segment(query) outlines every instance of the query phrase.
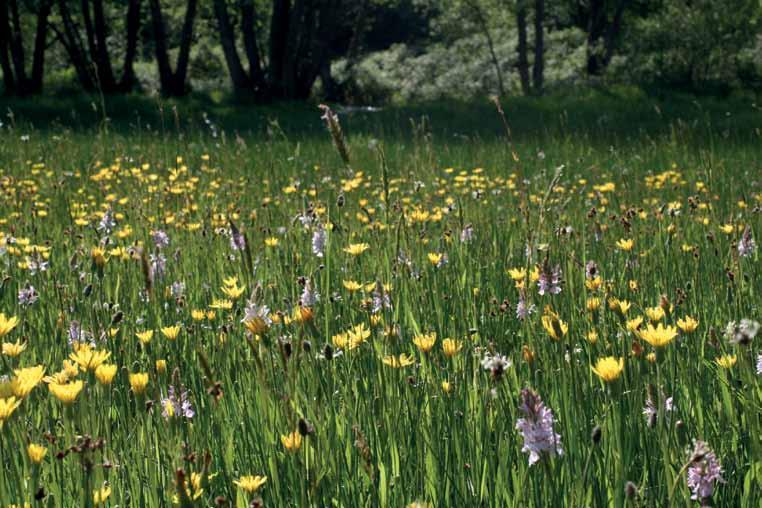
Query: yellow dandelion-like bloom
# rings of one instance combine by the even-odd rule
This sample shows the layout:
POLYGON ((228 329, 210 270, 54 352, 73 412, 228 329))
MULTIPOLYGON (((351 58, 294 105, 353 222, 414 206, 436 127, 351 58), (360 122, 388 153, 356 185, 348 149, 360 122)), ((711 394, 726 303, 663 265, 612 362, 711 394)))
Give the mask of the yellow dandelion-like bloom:
POLYGON ((109 385, 112 383, 115 376, 117 372, 117 366, 113 364, 103 364, 98 366, 95 370, 95 374, 96 378, 100 384, 105 385, 109 385))
POLYGON ((441 387, 443 391, 445 394, 449 394, 452 390, 452 385, 448 380, 447 382, 446 380, 441 382, 441 387))
POLYGON ((601 299, 597 297, 592 297, 587 299, 586 303, 586 307, 587 311, 593 313, 598 311, 601 305, 601 299))
POLYGON ((440 253, 430 252, 426 255, 430 263, 435 266, 438 266, 442 260, 444 256, 444 254, 440 253))
POLYGON ((543 327, 551 338, 557 341, 564 337, 568 332, 568 325, 564 321, 559 319, 555 314, 546 314, 542 316, 541 322, 543 327))
POLYGON ((643 317, 640 316, 626 321, 625 325, 627 330, 634 333, 638 331, 644 320, 643 317))
POLYGON ((0 313, 0 337, 3 337, 12 331, 17 325, 19 321, 17 317, 13 316, 8 319, 4 313, 0 313))
POLYGON ((195 309, 191 311, 191 318, 195 321, 202 321, 206 319, 206 313, 202 310, 195 309))
POLYGON ((158 359, 155 363, 155 368, 158 374, 163 374, 165 373, 167 368, 167 364, 166 360, 162 359, 158 359))
POLYGON ((603 281, 601 277, 598 276, 591 278, 585 280, 585 285, 588 290, 592 291, 596 291, 602 287, 603 281))
POLYGON ((685 318, 679 319, 677 321, 677 325, 680 330, 687 334, 694 332, 698 328, 699 322, 695 319, 690 316, 685 316, 685 318))
POLYGON ((592 344, 595 344, 598 340, 599 336, 596 330, 590 330, 586 335, 586 340, 592 344))
POLYGON ((608 383, 612 382, 619 378, 624 367, 624 362, 623 358, 617 358, 609 356, 607 357, 598 359, 594 367, 590 367, 594 373, 605 382, 608 383))
POLYGON ((261 317, 255 316, 242 322, 244 326, 251 334, 255 335, 261 335, 266 332, 269 328, 268 323, 261 317))
POLYGON ((617 248, 618 248, 623 251, 627 252, 631 251, 634 245, 634 241, 631 239, 619 239, 616 243, 617 248))
POLYGON ((522 347, 522 357, 525 362, 529 364, 533 363, 533 362, 535 358, 535 354, 533 350, 526 344, 525 343, 522 347))
POLYGON ((227 277, 223 278, 223 286, 228 287, 233 287, 238 285, 238 277, 236 276, 229 276, 231 277, 227 277))
POLYGON ((80 380, 64 383, 66 384, 50 383, 48 386, 50 393, 56 397, 60 401, 67 405, 73 404, 84 387, 84 383, 80 380))
POLYGON ((302 435, 297 431, 285 435, 281 435, 281 442, 285 449, 290 453, 295 453, 300 449, 302 441, 302 435))
POLYGON ((31 391, 43 380, 45 369, 41 364, 37 366, 14 370, 14 378, 11 381, 11 392, 17 397, 22 399, 28 396, 31 391))
POLYGON ((162 327, 160 330, 163 336, 168 340, 173 341, 177 339, 181 330, 181 325, 173 325, 175 326, 162 327))
POLYGON ((246 287, 244 286, 232 285, 234 286, 225 286, 221 287, 221 291, 229 298, 235 301, 245 292, 246 287))
POLYGON ((95 351, 88 347, 81 347, 75 352, 70 354, 69 358, 79 366, 85 372, 95 370, 111 356, 112 353, 104 350, 100 351, 95 351))
POLYGON ((147 331, 138 332, 137 331, 136 336, 139 340, 141 344, 146 345, 150 343, 152 339, 154 334, 154 330, 145 330, 147 331))
POLYGON ((730 369, 736 364, 737 360, 737 355, 731 355, 727 354, 719 357, 715 359, 716 364, 721 367, 725 369, 730 369))
POLYGON ((660 306, 653 307, 647 308, 646 307, 645 312, 650 321, 655 323, 663 319, 666 315, 664 309, 660 306))
POLYGON ((104 486, 100 489, 93 491, 93 505, 97 506, 105 504, 107 500, 111 494, 111 488, 108 486, 104 486))
POLYGON ((626 300, 621 300, 617 298, 610 298, 608 301, 609 309, 614 312, 622 318, 624 318, 631 307, 631 303, 626 300))
POLYGON ((450 358, 454 356, 459 353, 463 349, 463 345, 462 341, 459 341, 449 338, 442 340, 442 346, 443 352, 446 357, 450 358))
POLYGON ((264 240, 265 245, 268 247, 274 247, 278 246, 279 242, 279 241, 277 237, 269 237, 264 240))
POLYGON ((362 289, 363 285, 353 280, 345 280, 341 282, 343 286, 346 289, 351 293, 353 293, 361 289, 362 289))
POLYGON ((420 351, 424 353, 428 353, 433 347, 436 342, 437 337, 435 332, 433 332, 428 334, 418 335, 413 338, 413 342, 420 351))
POLYGON ((524 281, 527 273, 525 268, 520 267, 518 268, 512 268, 507 270, 507 273, 511 279, 515 282, 524 281))
POLYGON ((30 460, 35 464, 40 464, 46 455, 48 450, 47 448, 41 445, 33 443, 30 443, 27 448, 27 453, 30 460))
POLYGON ((246 476, 242 476, 238 479, 233 481, 234 484, 246 492, 250 494, 257 492, 267 481, 267 476, 258 476, 248 475, 246 476))
POLYGON ((129 381, 131 388, 132 392, 137 395, 143 394, 146 390, 147 386, 149 382, 149 378, 148 373, 134 373, 129 375, 129 381))
POLYGON ((407 508, 433 508, 433 504, 428 502, 416 500, 410 503, 405 507, 407 508))
POLYGON ((673 326, 665 326, 660 322, 655 328, 652 324, 648 324, 646 328, 639 331, 640 338, 654 347, 663 347, 672 342, 677 335, 677 329, 673 326))
POLYGON ((368 250, 370 246, 366 243, 353 243, 342 249, 344 252, 349 254, 353 256, 358 256, 368 250))
POLYGON ((371 331, 367 327, 365 323, 361 323, 356 325, 347 331, 347 339, 349 343, 350 349, 354 349, 366 341, 371 335, 371 331))
POLYGON ((384 364, 393 368, 402 368, 414 364, 416 360, 411 356, 403 353, 397 356, 392 355, 386 356, 382 360, 384 364))
POLYGON ((0 398, 0 429, 2 429, 4 424, 10 417, 13 413, 19 406, 21 404, 21 400, 13 396, 8 398, 0 398))
POLYGON ((233 305, 232 300, 222 299, 214 299, 212 303, 209 307, 212 309, 223 310, 228 310, 232 309, 233 305))
POLYGON ((2 343, 2 355, 7 356, 13 358, 17 357, 26 350, 28 343, 18 340, 13 343, 2 343))
POLYGON ((104 249, 100 247, 93 247, 91 250, 91 257, 94 263, 97 268, 103 268, 107 262, 106 254, 104 249))

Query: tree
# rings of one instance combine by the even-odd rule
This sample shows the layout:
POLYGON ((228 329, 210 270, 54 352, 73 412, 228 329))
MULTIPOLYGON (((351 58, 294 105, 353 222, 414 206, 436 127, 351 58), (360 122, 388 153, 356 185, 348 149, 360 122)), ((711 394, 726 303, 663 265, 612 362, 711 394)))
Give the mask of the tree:
POLYGON ((32 56, 31 73, 27 72, 22 18, 17 0, 0 0, 0 67, 3 71, 4 89, 6 94, 28 95, 41 93, 43 85, 45 53, 48 28, 48 19, 50 15, 52 2, 48 0, 24 2, 35 19, 35 27, 34 44, 32 56))
POLYGON ((535 0, 535 7, 534 20, 535 34, 534 59, 532 72, 533 82, 533 92, 538 95, 543 94, 544 80, 544 32, 545 4, 544 0, 535 0))
POLYGON ((179 51, 174 72, 169 59, 167 35, 160 0, 149 0, 153 29, 156 58, 158 68, 162 95, 169 96, 181 96, 186 94, 188 90, 187 83, 187 75, 191 45, 193 41, 193 29, 199 0, 187 0, 184 20, 180 36, 180 42, 179 51))
POLYGON ((545 51, 544 38, 545 0, 535 0, 534 5, 534 60, 532 66, 531 83, 528 54, 527 17, 528 17, 527 0, 516 0, 514 9, 517 28, 517 70, 519 74, 522 90, 525 95, 534 94, 541 95, 544 87, 544 57, 545 51))
POLYGON ((325 80, 330 80, 330 70, 326 76, 326 67, 333 55, 332 50, 338 34, 342 33, 341 20, 350 4, 338 0, 273 0, 270 15, 269 51, 268 66, 264 67, 254 28, 256 15, 255 6, 252 0, 239 0, 240 26, 244 50, 248 64, 248 70, 244 66, 238 53, 236 30, 231 18, 227 0, 214 0, 214 10, 219 30, 220 41, 235 93, 239 95, 252 95, 261 99, 267 98, 304 99, 308 97, 317 78, 322 74, 325 80))
POLYGON ((574 0, 571 4, 571 16, 573 24, 584 30, 587 35, 586 50, 586 64, 587 74, 593 76, 600 75, 609 64, 613 56, 622 28, 625 12, 631 3, 631 0, 574 0))
POLYGON ((79 13, 82 19, 84 35, 79 24, 75 23, 72 13, 72 2, 65 0, 59 0, 58 5, 63 31, 56 29, 58 37, 68 54, 82 87, 89 92, 99 89, 105 93, 128 92, 134 89, 136 82, 134 68, 141 17, 141 0, 128 0, 126 19, 126 45, 121 79, 117 82, 108 48, 108 38, 109 32, 105 14, 103 0, 81 0, 79 13))

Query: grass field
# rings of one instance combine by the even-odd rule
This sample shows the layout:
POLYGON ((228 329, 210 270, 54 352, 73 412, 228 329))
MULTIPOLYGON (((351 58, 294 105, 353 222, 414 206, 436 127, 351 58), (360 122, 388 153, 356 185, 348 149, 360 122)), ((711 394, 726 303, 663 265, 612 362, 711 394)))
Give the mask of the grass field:
POLYGON ((762 506, 762 351, 757 333, 762 289, 758 239, 762 231, 761 115, 752 101, 590 95, 584 97, 503 101, 504 117, 493 104, 437 104, 340 115, 342 134, 313 106, 254 107, 219 103, 74 98, 4 104, 0 139, 0 343, 0 506, 222 506, 321 507, 762 506))

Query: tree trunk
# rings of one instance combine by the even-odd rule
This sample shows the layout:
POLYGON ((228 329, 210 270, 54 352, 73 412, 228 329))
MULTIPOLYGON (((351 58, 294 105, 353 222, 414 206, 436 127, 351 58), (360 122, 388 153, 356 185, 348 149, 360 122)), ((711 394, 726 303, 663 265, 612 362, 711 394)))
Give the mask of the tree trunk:
POLYGON ((613 56, 617 39, 621 30, 624 13, 628 0, 619 0, 617 5, 612 23, 610 24, 605 37, 604 44, 604 52, 602 64, 603 64, 604 68, 609 64, 613 56))
POLYGON ((502 72, 499 61, 497 57, 493 40, 487 21, 481 8, 478 2, 467 0, 467 5, 473 12, 476 18, 477 23, 483 34, 486 40, 491 60, 496 73, 496 75, 498 82, 498 90, 501 97, 506 96, 502 72))
POLYGON ((518 0, 516 8, 516 20, 518 32, 517 55, 517 68, 520 79, 522 91, 525 95, 531 94, 531 85, 530 81, 529 68, 527 44, 527 12, 525 0, 518 0))
POLYGON ((540 96, 543 92, 544 82, 544 14, 545 7, 544 0, 535 0, 535 18, 534 22, 535 30, 535 36, 534 59, 532 72, 534 93, 540 96))
POLYGON ((237 95, 247 93, 251 84, 244 69, 237 51, 236 46, 235 34, 228 13, 226 0, 214 0, 214 12, 217 19, 221 45, 235 94, 237 95))
POLYGON ((134 62, 137 51, 138 33, 140 28, 141 12, 141 0, 129 0, 127 16, 127 45, 124 60, 122 77, 119 86, 120 91, 125 92, 130 92, 136 87, 136 78, 134 68, 134 62))
POLYGON ((263 96, 267 94, 267 85, 262 67, 261 58, 254 27, 256 16, 255 8, 253 0, 241 0, 240 4, 241 18, 241 26, 244 42, 244 46, 249 66, 249 78, 256 95, 263 96))
POLYGON ((59 0, 58 5, 64 32, 58 34, 59 39, 66 50, 70 60, 74 68, 80 83, 84 90, 89 92, 96 90, 95 80, 88 62, 87 56, 77 29, 73 22, 69 8, 69 4, 67 0, 59 0))
POLYGON ((93 0, 94 31, 96 46, 96 53, 91 56, 96 65, 100 83, 102 90, 107 93, 112 93, 116 91, 117 87, 107 45, 107 32, 102 0, 93 0))
POLYGON ((51 3, 45 2, 39 6, 39 10, 37 14, 37 21, 33 54, 31 79, 29 85, 29 93, 37 94, 42 92, 43 84, 46 42, 48 27, 48 19, 51 12, 51 3))
POLYGON ((284 70, 287 42, 289 35, 289 22, 291 7, 290 0, 273 0, 273 7, 271 20, 270 37, 269 79, 272 91, 275 96, 282 96, 284 91, 284 70))
POLYGON ((196 14, 197 0, 187 0, 186 11, 181 35, 181 39, 176 71, 173 72, 169 60, 165 25, 159 0, 149 0, 154 34, 157 64, 159 73, 162 94, 166 96, 182 96, 187 92, 186 85, 187 70, 189 61, 189 55, 193 32, 193 26, 196 14))
POLYGON ((15 94, 17 88, 9 53, 10 51, 10 29, 8 13, 8 0, 0 0, 0 67, 3 72, 4 90, 4 94, 9 95, 15 94))
POLYGON ((586 66, 588 75, 592 76, 600 74, 602 67, 600 49, 598 44, 603 34, 605 22, 604 0, 590 0, 587 36, 587 46, 586 50, 587 58, 587 64, 586 66))

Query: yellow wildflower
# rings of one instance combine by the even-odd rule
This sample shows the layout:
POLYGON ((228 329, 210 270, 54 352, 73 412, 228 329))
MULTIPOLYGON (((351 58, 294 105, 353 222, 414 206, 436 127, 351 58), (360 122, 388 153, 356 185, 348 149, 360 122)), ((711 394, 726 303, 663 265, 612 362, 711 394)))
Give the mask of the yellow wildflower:
POLYGON ((302 441, 302 435, 297 431, 285 435, 281 435, 281 442, 285 449, 290 453, 294 453, 300 449, 302 441))
POLYGON ((267 481, 267 476, 258 476, 246 475, 248 476, 243 476, 238 479, 233 481, 234 484, 246 492, 250 494, 254 493, 262 487, 267 481))
POLYGON ((664 326, 663 324, 659 323, 655 329, 652 324, 648 324, 646 328, 639 331, 639 334, 642 339, 650 344, 654 347, 662 347, 668 345, 677 335, 677 329, 673 326, 664 326))
POLYGON ((2 343, 2 355, 14 358, 18 356, 27 349, 27 343, 18 340, 14 343, 2 343))
POLYGON ((4 337, 6 335, 16 327, 18 323, 18 318, 14 316, 7 318, 4 313, 0 313, 0 337, 4 337))
POLYGON ((413 342, 422 353, 428 353, 433 347, 436 342, 436 334, 437 333, 433 332, 428 334, 418 335, 413 338, 413 342))
POLYGON ((456 355, 463 347, 462 341, 459 341, 449 338, 442 340, 442 348, 444 353, 446 357, 450 358, 456 355))
POLYGON ((691 333, 698 328, 699 322, 690 316, 686 316, 685 318, 679 319, 677 321, 677 326, 685 333, 691 333))
POLYGON ((35 464, 40 464, 44 458, 48 451, 46 447, 34 443, 30 443, 27 448, 27 452, 29 459, 35 464))
POLYGON ((65 384, 51 383, 48 386, 49 391, 60 401, 67 405, 73 404, 84 387, 84 383, 80 380, 76 380, 65 384))
POLYGON ((620 375, 624 366, 624 362, 623 358, 616 359, 616 358, 610 356, 608 357, 598 359, 595 366, 591 368, 594 373, 605 382, 609 383, 615 381, 620 375))

